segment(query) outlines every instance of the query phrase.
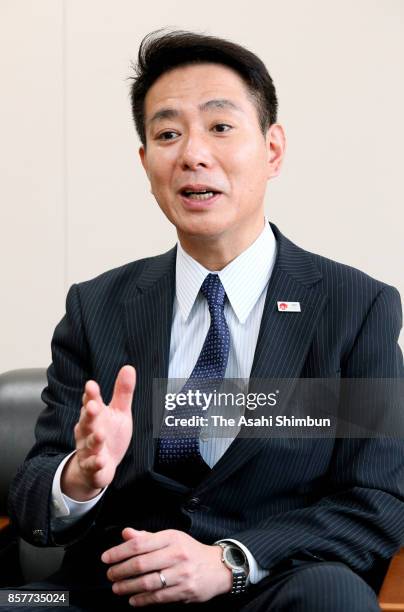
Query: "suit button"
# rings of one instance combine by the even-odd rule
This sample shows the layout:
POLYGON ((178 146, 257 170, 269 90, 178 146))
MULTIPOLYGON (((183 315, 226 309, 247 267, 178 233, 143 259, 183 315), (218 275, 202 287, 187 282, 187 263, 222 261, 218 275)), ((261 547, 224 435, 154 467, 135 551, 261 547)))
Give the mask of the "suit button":
POLYGON ((196 497, 192 497, 194 498, 190 498, 184 507, 188 512, 193 512, 197 510, 200 504, 200 499, 196 497))
POLYGON ((43 534, 44 536, 44 531, 41 529, 36 529, 32 530, 32 533, 34 541, 39 542, 41 541, 43 534))

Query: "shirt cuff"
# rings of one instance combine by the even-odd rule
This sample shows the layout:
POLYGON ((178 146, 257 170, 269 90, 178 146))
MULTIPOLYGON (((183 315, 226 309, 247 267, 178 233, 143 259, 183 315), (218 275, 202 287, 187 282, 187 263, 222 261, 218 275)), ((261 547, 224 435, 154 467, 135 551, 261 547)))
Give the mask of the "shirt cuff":
POLYGON ((77 501, 62 493, 61 488, 61 475, 64 467, 70 458, 76 451, 73 451, 62 460, 57 469, 54 477, 52 487, 51 510, 51 515, 52 519, 63 518, 69 517, 71 519, 81 517, 94 507, 101 498, 106 490, 107 486, 95 497, 87 501, 77 501))
POLYGON ((245 554, 248 562, 249 568, 249 575, 247 579, 247 586, 250 581, 253 585, 258 582, 270 574, 270 570, 265 569, 260 566, 251 553, 247 547, 237 540, 229 538, 224 538, 226 539, 219 540, 213 543, 224 542, 222 543, 230 542, 236 544, 245 554))

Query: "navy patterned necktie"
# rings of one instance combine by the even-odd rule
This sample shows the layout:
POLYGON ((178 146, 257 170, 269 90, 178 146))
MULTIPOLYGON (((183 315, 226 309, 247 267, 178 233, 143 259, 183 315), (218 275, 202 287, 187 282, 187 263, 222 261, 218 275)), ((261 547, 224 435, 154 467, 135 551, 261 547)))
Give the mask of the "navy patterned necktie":
MULTIPOLYGON (((216 387, 224 378, 228 359, 230 342, 230 335, 224 313, 224 306, 226 295, 224 288, 217 274, 208 274, 201 287, 201 291, 207 300, 211 319, 211 323, 200 354, 190 376, 181 392, 185 393, 190 390, 212 391, 212 387, 216 387)), ((187 484, 195 484, 209 470, 200 453, 199 441, 200 427, 177 428, 168 426, 163 423, 158 444, 157 463, 160 471, 187 484)), ((176 407, 174 416, 184 418, 202 414, 200 408, 187 404, 176 407)))

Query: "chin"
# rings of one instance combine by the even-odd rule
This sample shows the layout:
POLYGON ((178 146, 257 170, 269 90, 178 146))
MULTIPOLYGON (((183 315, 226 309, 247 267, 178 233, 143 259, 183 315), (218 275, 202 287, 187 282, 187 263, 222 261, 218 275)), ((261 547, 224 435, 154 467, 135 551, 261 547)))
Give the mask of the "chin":
POLYGON ((220 218, 220 216, 206 215, 199 214, 199 216, 192 219, 183 220, 173 225, 176 225, 178 231, 184 235, 192 237, 209 238, 214 238, 222 234, 231 227, 231 223, 225 223, 223 218, 220 218))

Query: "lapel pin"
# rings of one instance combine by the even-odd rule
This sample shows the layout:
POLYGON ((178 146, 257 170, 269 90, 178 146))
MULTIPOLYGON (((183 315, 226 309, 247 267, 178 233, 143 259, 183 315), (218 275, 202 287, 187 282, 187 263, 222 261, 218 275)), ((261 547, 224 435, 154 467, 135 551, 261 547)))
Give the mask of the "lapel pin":
POLYGON ((300 302, 280 301, 278 301, 277 304, 278 311, 283 312, 301 312, 300 302))

